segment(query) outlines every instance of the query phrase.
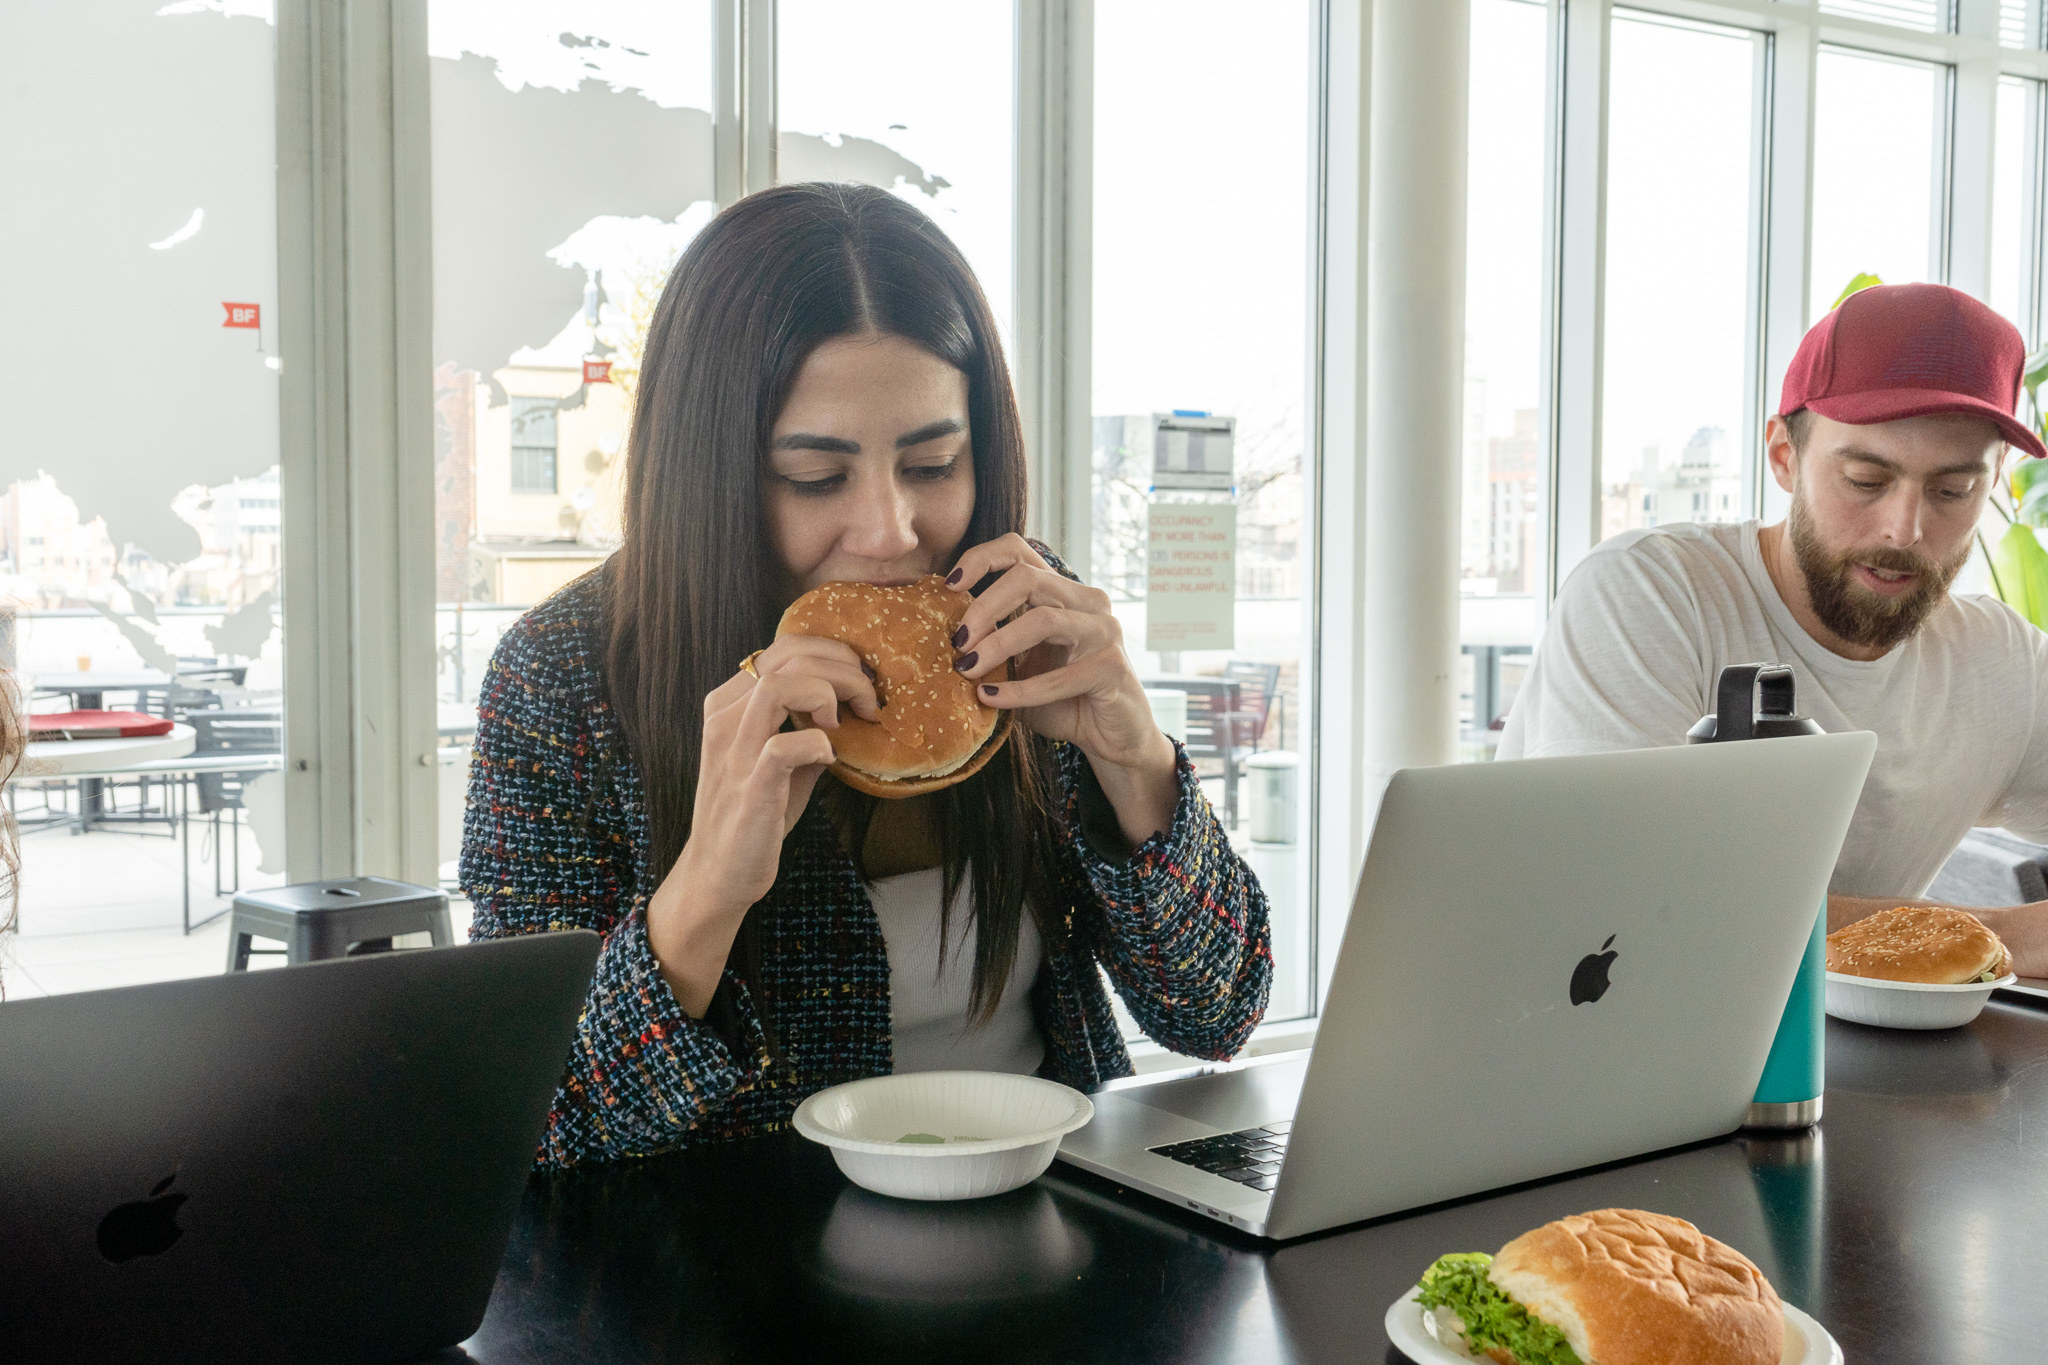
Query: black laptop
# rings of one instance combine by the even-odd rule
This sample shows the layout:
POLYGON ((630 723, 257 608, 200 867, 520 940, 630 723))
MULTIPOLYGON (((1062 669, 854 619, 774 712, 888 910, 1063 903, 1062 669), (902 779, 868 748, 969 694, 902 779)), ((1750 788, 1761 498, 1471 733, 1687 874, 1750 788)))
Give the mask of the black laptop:
POLYGON ((481 1321, 594 966, 599 937, 577 931, 0 1004, 0 1361, 388 1361, 439 1349, 469 1337, 481 1321))

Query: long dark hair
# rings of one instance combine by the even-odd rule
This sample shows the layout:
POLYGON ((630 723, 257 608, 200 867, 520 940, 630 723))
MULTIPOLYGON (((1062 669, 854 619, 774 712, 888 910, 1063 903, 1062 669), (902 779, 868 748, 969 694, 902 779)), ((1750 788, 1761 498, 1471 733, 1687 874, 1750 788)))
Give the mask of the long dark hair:
MULTIPOLYGON (((795 184, 757 192, 719 214, 684 252, 666 283, 645 343, 625 474, 624 541, 606 569, 607 671, 611 698, 644 778, 652 877, 664 877, 687 842, 701 758, 702 699, 773 638, 781 612, 781 568, 764 522, 762 489, 770 432, 803 363, 819 344, 836 337, 876 331, 910 340, 965 373, 976 500, 962 548, 1023 530, 1026 502, 1025 457, 1020 420, 992 312, 964 257, 928 217, 881 189, 844 184, 795 184)), ((964 875, 970 876, 976 941, 969 1016, 987 1019, 1014 964, 1022 915, 1028 904, 1048 935, 1055 920, 1048 872, 1057 830, 1050 802, 1051 746, 1017 728, 1003 751, 975 776, 940 793, 936 806, 943 865, 942 936, 964 875)), ((819 785, 864 880, 863 849, 876 802, 827 778, 819 785)), ((758 981, 762 906, 743 922, 731 962, 758 981)))

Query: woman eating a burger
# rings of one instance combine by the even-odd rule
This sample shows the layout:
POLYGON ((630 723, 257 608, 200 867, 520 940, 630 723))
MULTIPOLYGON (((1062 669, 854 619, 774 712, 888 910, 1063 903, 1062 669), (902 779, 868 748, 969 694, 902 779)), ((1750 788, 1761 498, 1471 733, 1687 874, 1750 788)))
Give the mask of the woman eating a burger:
POLYGON ((891 1070, 976 1069, 1038 1073, 1085 1090, 1131 1070, 1102 978, 1105 972, 1146 1034, 1178 1053, 1221 1059, 1238 1051, 1264 1011, 1271 973, 1266 899, 1215 819, 1184 753, 1155 726, 1105 594, 1074 580, 1047 548, 1025 539, 1025 455, 1011 383, 988 305, 961 255, 930 220, 884 191, 849 185, 790 185, 751 195, 710 222, 675 266, 648 330, 629 446, 622 548, 527 615, 502 639, 482 688, 461 872, 477 939, 586 926, 606 939, 538 1159, 543 1166, 638 1155, 776 1130, 814 1090, 891 1070))

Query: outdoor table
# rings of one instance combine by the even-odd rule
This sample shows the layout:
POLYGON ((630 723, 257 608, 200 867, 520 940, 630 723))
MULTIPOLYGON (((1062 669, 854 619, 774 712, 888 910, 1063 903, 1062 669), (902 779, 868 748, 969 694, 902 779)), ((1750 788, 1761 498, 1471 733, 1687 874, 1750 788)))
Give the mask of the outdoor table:
POLYGON ((106 692, 136 692, 168 685, 170 676, 158 670, 93 670, 66 672, 45 672, 32 675, 32 690, 39 694, 64 694, 72 697, 77 710, 104 710, 103 699, 106 692))
POLYGON ((181 758, 193 753, 196 732, 192 726, 179 723, 164 735, 94 739, 29 741, 17 777, 32 779, 79 779, 79 812, 76 833, 87 833, 102 810, 103 778, 136 765, 181 758))
MULTIPOLYGON (((1826 1119, 1810 1136, 1742 1135, 1279 1245, 1257 1241, 1061 1164, 1024 1189, 986 1201, 928 1205, 873 1196, 847 1183, 825 1151, 791 1133, 531 1179, 482 1329, 462 1348, 476 1362, 811 1361, 1363 1361, 1399 1365, 1381 1320, 1440 1253, 1496 1249, 1513 1236, 1558 1216, 1612 1205, 1644 1208, 1685 1217, 1754 1258, 1786 1299, 1828 1326, 1854 1365, 2004 1365, 2041 1357, 2048 1320, 2048 1011, 1999 998, 1969 1027, 1932 1033, 1889 1032, 1829 1020, 1826 1119)), ((1514 1141, 1514 1115, 1501 1115, 1499 1140, 1514 1141)))

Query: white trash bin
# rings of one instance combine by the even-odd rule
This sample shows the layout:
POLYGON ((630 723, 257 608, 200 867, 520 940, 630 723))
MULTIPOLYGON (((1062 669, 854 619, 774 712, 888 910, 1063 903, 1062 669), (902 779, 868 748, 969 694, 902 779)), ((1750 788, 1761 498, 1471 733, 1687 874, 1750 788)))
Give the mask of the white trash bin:
POLYGON ((1290 845, 1296 843, 1298 827, 1298 788, 1299 754, 1287 751, 1262 751, 1248 755, 1244 761, 1249 789, 1249 820, 1251 841, 1257 843, 1290 845))

